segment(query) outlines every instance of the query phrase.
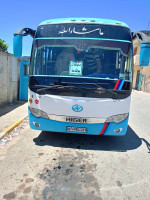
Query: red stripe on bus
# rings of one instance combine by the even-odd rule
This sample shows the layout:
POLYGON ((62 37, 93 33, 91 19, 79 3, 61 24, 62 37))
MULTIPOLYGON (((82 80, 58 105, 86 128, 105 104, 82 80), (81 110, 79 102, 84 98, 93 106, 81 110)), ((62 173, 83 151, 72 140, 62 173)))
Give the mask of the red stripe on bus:
POLYGON ((105 123, 100 133, 98 134, 100 135, 104 134, 109 124, 110 123, 105 123))
POLYGON ((116 90, 120 82, 120 79, 118 79, 114 88, 114 90, 116 90))

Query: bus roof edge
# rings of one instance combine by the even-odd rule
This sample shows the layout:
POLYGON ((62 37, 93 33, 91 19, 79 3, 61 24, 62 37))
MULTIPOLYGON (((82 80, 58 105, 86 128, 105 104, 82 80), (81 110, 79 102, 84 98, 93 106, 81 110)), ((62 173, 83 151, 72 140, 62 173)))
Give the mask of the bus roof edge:
POLYGON ((101 24, 115 25, 122 26, 129 28, 129 26, 125 23, 120 21, 107 19, 95 18, 57 18, 59 19, 54 19, 46 20, 40 23, 39 26, 41 25, 56 24, 71 23, 84 23, 84 24, 86 23, 101 24))

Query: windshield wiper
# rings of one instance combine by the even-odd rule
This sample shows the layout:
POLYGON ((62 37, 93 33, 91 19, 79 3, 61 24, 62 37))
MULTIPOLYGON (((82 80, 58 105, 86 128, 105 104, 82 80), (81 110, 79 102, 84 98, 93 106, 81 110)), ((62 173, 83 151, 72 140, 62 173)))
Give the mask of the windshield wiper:
POLYGON ((99 84, 93 83, 88 83, 82 82, 84 83, 65 82, 61 82, 61 84, 52 84, 48 86, 44 85, 35 85, 33 86, 40 89, 35 90, 38 92, 45 92, 46 90, 53 89, 80 89, 89 90, 93 90, 93 88, 82 88, 84 87, 80 88, 75 86, 70 86, 67 84, 82 85, 91 85, 96 86, 96 90, 100 91, 104 91, 112 94, 113 95, 112 98, 114 98, 118 97, 118 93, 115 92, 109 89, 107 89, 98 85, 99 84))
POLYGON ((40 88, 35 91, 39 92, 44 91, 51 89, 65 89, 63 88, 68 89, 66 88, 73 89, 78 89, 78 87, 71 86, 57 85, 55 85, 53 84, 48 86, 44 85, 34 85, 35 88, 40 88))
MULTIPOLYGON (((99 86, 99 84, 95 83, 89 83, 85 82, 81 83, 73 82, 58 82, 60 86, 61 85, 69 85, 67 84, 76 85, 93 85, 99 88, 100 87, 102 88, 103 87, 99 86)), ((55 84, 57 85, 57 81, 55 84)), ((104 89, 105 88, 103 88, 103 89, 104 89)))
POLYGON ((73 89, 84 89, 88 90, 89 89, 93 89, 91 88, 82 88, 84 87, 80 88, 75 86, 71 86, 67 84, 82 85, 92 85, 96 86, 97 91, 98 90, 102 89, 100 90, 104 90, 106 89, 102 87, 97 84, 93 83, 94 84, 86 83, 73 83, 67 82, 69 83, 65 82, 62 82, 62 84, 55 84, 57 83, 53 84, 49 85, 50 86, 44 85, 35 85, 32 87, 36 88, 40 88, 36 90, 38 91, 36 92, 44 91, 42 90, 57 89, 68 89, 66 88, 73 89))
POLYGON ((84 85, 82 86, 87 85, 97 86, 96 87, 96 89, 100 91, 105 91, 110 93, 116 96, 118 96, 118 92, 117 94, 116 92, 109 89, 107 89, 103 87, 96 83, 90 83, 82 82, 84 83, 70 82, 59 82, 63 85, 66 85, 70 84, 75 85, 84 85))

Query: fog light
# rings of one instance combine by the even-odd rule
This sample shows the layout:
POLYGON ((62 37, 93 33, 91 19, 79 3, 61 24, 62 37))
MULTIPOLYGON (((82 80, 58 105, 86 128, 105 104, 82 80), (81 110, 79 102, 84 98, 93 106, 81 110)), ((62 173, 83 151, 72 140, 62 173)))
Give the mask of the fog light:
POLYGON ((122 128, 118 129, 115 129, 114 132, 116 133, 120 133, 122 130, 122 128))
POLYGON ((35 122, 32 123, 37 127, 38 127, 40 126, 41 125, 35 122))

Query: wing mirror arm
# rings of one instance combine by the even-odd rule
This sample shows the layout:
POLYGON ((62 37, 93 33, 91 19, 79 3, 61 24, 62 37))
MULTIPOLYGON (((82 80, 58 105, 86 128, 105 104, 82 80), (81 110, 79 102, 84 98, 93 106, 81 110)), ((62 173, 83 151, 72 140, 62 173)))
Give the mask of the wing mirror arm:
POLYGON ((20 35, 25 36, 30 35, 33 39, 35 36, 36 30, 34 30, 30 28, 23 28, 21 29, 20 29, 14 33, 14 37, 16 35, 20 35))

